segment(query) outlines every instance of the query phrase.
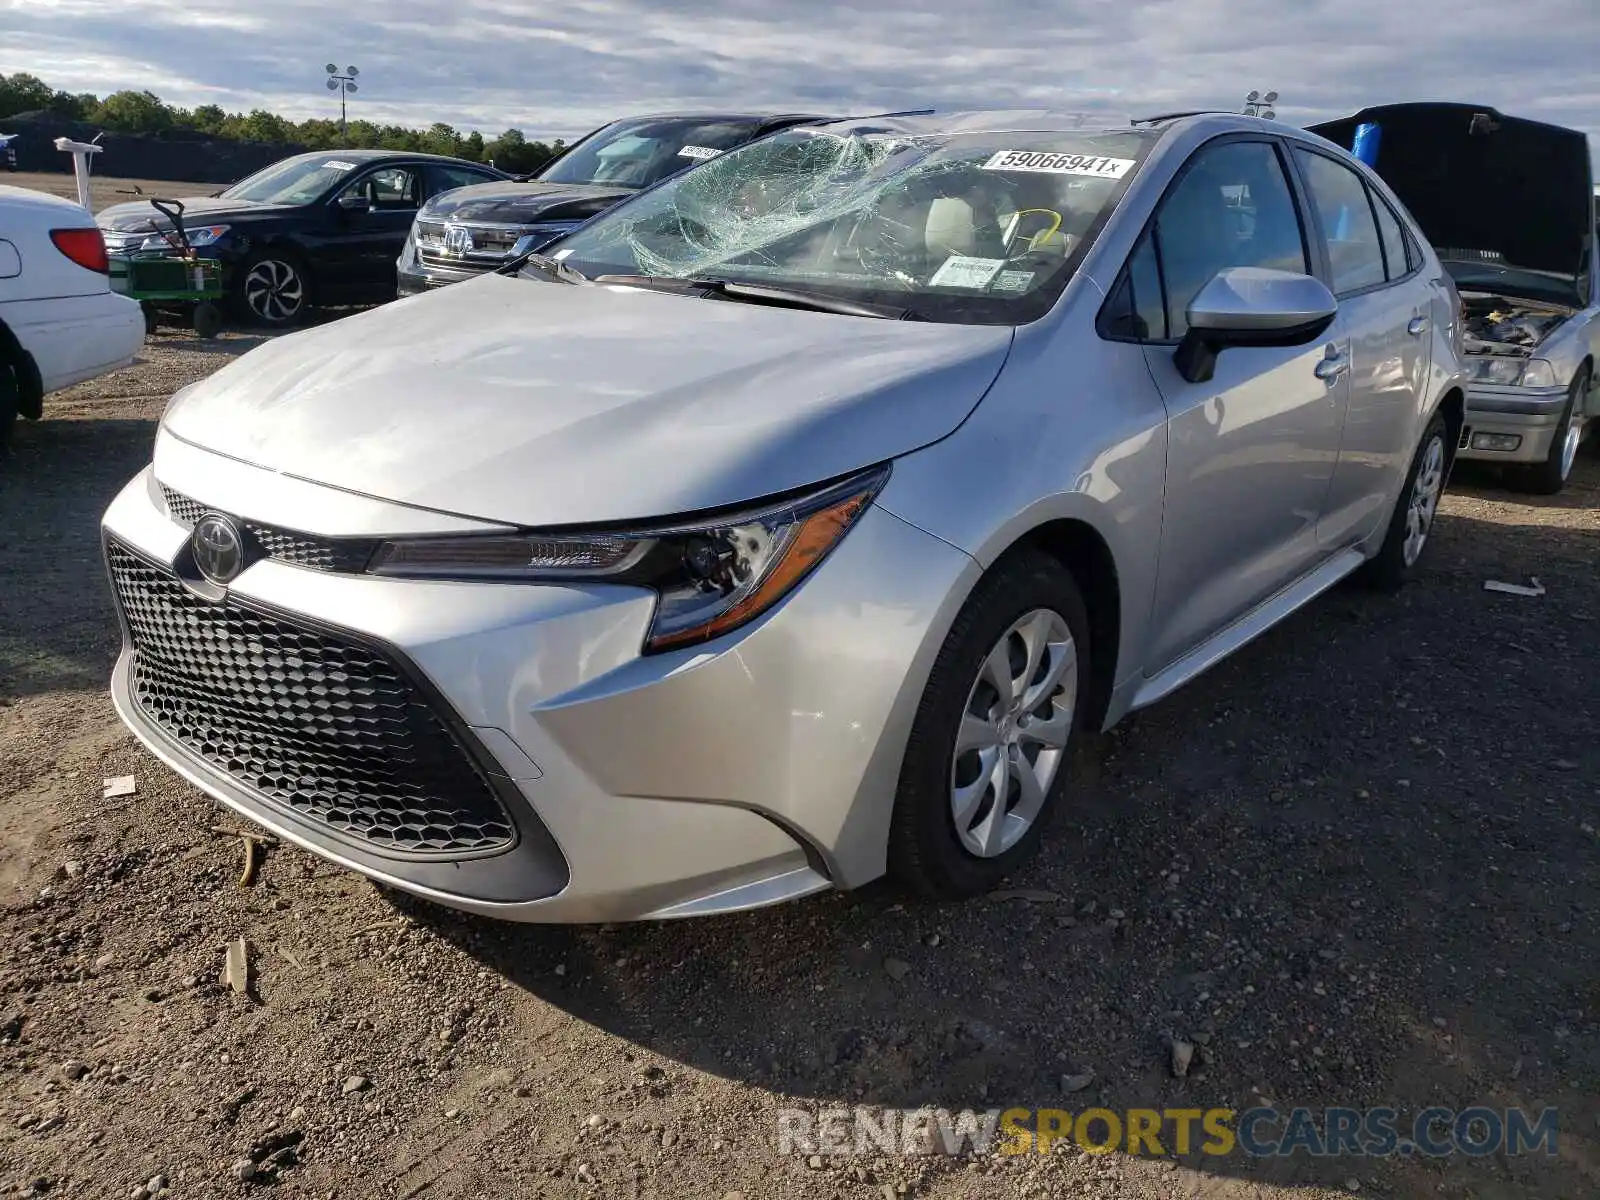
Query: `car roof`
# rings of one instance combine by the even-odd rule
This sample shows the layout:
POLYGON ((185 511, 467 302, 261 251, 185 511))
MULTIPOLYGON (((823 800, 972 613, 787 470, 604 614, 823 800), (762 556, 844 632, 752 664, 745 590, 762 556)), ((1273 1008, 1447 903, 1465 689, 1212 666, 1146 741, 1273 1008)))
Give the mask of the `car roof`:
POLYGON ((783 111, 755 111, 684 110, 637 113, 620 116, 607 123, 612 124, 622 121, 653 120, 744 121, 766 122, 780 120, 813 121, 832 121, 840 119, 832 115, 783 111))
POLYGON ((323 157, 334 157, 363 164, 387 159, 445 163, 489 168, 484 164, 457 157, 421 152, 369 148, 359 149, 332 148, 326 150, 310 151, 289 157, 304 159, 323 157))

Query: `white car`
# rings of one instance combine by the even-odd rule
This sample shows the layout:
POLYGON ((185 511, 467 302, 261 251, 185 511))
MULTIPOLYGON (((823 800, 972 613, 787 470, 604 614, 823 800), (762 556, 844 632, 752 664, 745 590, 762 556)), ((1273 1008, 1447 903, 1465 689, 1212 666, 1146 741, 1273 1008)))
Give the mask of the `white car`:
POLYGON ((0 449, 5 446, 18 415, 38 419, 45 394, 106 373, 130 363, 146 334, 139 303, 110 291, 105 246, 92 215, 78 204, 36 191, 0 185, 0 449))

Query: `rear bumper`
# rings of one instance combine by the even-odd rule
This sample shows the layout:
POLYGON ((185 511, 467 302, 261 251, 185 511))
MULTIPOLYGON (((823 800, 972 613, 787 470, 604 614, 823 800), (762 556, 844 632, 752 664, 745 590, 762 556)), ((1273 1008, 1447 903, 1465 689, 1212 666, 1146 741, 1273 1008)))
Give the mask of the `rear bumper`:
POLYGON ((1543 388, 1489 387, 1479 385, 1468 389, 1464 424, 1457 456, 1462 459, 1508 463, 1539 463, 1547 458, 1569 400, 1569 390, 1563 386, 1543 388), (1495 444, 1510 446, 1504 449, 1494 448, 1495 444), (1516 439, 1512 447, 1508 439, 1516 439))
POLYGON ((137 302, 108 291, 83 296, 0 303, 0 314, 36 366, 46 394, 115 370, 130 363, 145 338, 144 318, 137 302))

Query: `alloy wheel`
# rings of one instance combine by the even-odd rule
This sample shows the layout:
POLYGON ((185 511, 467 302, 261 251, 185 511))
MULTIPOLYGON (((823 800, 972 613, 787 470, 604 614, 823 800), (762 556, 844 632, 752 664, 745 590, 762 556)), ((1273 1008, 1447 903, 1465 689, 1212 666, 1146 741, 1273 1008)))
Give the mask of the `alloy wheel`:
POLYGON ((994 645, 982 663, 972 685, 957 734, 951 771, 950 805, 953 823, 962 847, 979 858, 992 858, 1003 854, 1024 837, 1040 815, 1060 767, 1073 726, 1078 687, 1077 649, 1066 620, 1056 611, 1038 607, 1019 618, 994 645))
POLYGON ((1414 565, 1420 556, 1425 545, 1442 491, 1445 462, 1445 453, 1443 439, 1435 436, 1427 444, 1414 481, 1406 515, 1406 534, 1403 546, 1403 559, 1407 567, 1414 565))
POLYGON ((251 268, 244 281, 243 292, 246 304, 255 316, 269 324, 283 324, 292 320, 303 308, 305 297, 304 283, 296 270, 289 262, 273 259, 262 259, 251 268))
POLYGON ((1560 465, 1560 478, 1564 481, 1570 476, 1584 432, 1584 421, 1575 414, 1570 417, 1565 431, 1561 448, 1560 465))

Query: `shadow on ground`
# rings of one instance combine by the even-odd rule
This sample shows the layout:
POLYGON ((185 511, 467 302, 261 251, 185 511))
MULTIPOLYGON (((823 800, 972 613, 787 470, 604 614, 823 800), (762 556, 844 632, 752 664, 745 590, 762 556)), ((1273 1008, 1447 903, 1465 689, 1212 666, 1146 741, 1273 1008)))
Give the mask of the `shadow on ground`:
MULTIPOLYGON (((1593 530, 1442 516, 1425 575, 1396 598, 1340 588, 1182 692, 1087 747, 1045 854, 998 897, 946 906, 909 902, 885 885, 742 916, 681 924, 583 928, 516 927, 464 918, 406 900, 403 905, 530 993, 652 1051, 807 1104, 1200 1108, 1397 1105, 1408 1116, 1428 1105, 1560 1108, 1560 1159, 1490 1157, 1470 1167, 1472 1195, 1593 1195, 1600 1102, 1600 917, 1593 890, 1600 749, 1600 606, 1593 530), (1499 576, 1539 575, 1548 594, 1533 601, 1482 591, 1485 562, 1499 576), (1196 1067, 1181 1081, 1169 1068, 1172 1038, 1198 1046, 1196 1067), (1065 1093, 1062 1077, 1093 1074, 1086 1088, 1065 1093)), ((1238 1156, 1189 1161, 1208 1173, 1337 1187, 1378 1169, 1350 1159, 1257 1161, 1238 1156)), ((1434 1195, 1435 1167, 1405 1161, 1390 1184, 1434 1195)))
POLYGON ((0 698, 105 688, 120 639, 101 562, 98 521, 119 489, 149 462, 155 429, 155 420, 120 419, 48 420, 18 424, 8 455, 0 459, 0 669, 0 698))

